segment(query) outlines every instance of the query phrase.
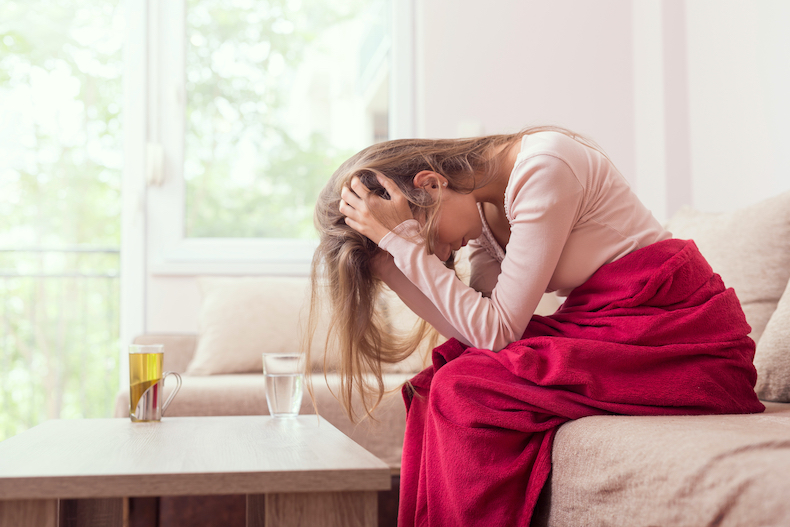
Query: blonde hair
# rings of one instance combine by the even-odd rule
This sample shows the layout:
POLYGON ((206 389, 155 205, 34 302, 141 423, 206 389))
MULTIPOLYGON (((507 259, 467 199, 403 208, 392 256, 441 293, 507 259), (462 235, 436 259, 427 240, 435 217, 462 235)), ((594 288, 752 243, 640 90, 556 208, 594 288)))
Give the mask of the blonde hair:
MULTIPOLYGON (((426 251, 432 252, 436 214, 439 203, 431 200, 428 192, 413 185, 414 175, 426 170, 438 173, 447 179, 449 189, 461 193, 468 193, 487 184, 500 165, 502 148, 518 140, 524 135, 542 131, 558 131, 595 148, 594 143, 564 129, 555 127, 536 127, 523 130, 519 133, 450 140, 411 139, 395 140, 375 144, 354 155, 338 168, 320 194, 315 209, 314 221, 320 237, 319 245, 314 254, 311 271, 312 296, 305 351, 307 355, 306 364, 310 364, 310 346, 322 298, 328 300, 330 323, 324 362, 324 373, 334 360, 340 376, 339 397, 350 419, 356 421, 356 413, 352 405, 354 393, 359 392, 365 416, 371 413, 380 402, 385 392, 381 365, 397 363, 409 356, 432 329, 424 321, 411 335, 403 336, 393 334, 378 303, 383 284, 375 274, 373 260, 383 252, 375 243, 346 224, 344 215, 339 212, 340 193, 356 175, 375 194, 384 196, 385 190, 375 177, 379 174, 395 182, 408 200, 415 217, 423 217, 426 221, 421 233, 425 240, 426 251)), ((453 255, 445 264, 452 267, 453 255)))

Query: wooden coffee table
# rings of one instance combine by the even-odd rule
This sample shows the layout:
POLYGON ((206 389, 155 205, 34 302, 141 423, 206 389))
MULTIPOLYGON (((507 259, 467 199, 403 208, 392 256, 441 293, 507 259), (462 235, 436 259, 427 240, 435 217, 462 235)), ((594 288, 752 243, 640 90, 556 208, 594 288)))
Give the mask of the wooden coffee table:
POLYGON ((127 419, 51 420, 0 443, 0 527, 79 525, 122 527, 124 497, 247 494, 247 526, 375 526, 377 519, 377 490, 390 490, 390 468, 320 417, 306 415, 291 419, 277 419, 266 416, 186 417, 165 418, 159 423, 132 423, 127 419))

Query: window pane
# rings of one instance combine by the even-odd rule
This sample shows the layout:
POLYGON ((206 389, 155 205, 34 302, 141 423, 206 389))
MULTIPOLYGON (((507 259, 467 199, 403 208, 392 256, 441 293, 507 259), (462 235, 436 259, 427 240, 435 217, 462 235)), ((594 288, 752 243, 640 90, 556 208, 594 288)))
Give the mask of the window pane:
POLYGON ((2 0, 0 8, 0 230, 0 441, 48 418, 111 417, 118 385, 119 326, 118 321, 118 248, 120 237, 122 146, 121 126, 123 9, 116 0, 2 0))
POLYGON ((190 237, 237 237, 306 238, 313 237, 312 211, 318 193, 336 167, 352 153, 387 136, 389 57, 389 7, 386 0, 187 0, 187 130, 185 159, 186 199, 186 234, 190 237))

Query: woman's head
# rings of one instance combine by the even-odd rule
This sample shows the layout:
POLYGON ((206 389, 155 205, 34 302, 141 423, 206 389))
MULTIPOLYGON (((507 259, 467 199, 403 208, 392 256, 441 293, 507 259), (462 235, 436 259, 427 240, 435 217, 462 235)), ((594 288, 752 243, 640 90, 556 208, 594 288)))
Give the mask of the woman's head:
POLYGON ((424 189, 432 183, 430 176, 414 178, 429 172, 442 178, 436 183, 447 182, 446 189, 458 193, 467 194, 487 183, 489 175, 496 171, 499 162, 498 151, 519 138, 521 134, 509 134, 466 139, 450 140, 411 139, 389 141, 373 145, 353 156, 339 167, 321 193, 315 211, 315 220, 322 242, 327 241, 331 246, 336 242, 368 246, 368 252, 376 253, 376 245, 367 240, 345 224, 345 216, 339 212, 340 194, 343 187, 348 186, 355 175, 375 194, 385 195, 386 191, 375 176, 379 174, 394 182, 410 202, 414 217, 419 219, 424 226, 423 234, 429 251, 433 252, 435 221, 440 202, 424 189))

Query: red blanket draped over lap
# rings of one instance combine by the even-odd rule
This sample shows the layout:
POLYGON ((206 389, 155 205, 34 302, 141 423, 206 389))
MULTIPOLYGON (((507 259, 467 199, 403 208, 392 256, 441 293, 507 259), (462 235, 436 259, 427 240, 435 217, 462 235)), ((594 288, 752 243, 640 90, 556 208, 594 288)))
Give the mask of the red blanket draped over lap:
POLYGON ((468 348, 453 339, 433 350, 433 365, 416 376, 404 389, 407 417, 401 474, 399 526, 528 526, 537 500, 551 470, 551 448, 556 429, 566 421, 599 414, 653 415, 683 415, 761 412, 764 408, 755 395, 754 343, 747 335, 750 330, 733 289, 727 290, 691 241, 667 240, 636 251, 598 270, 586 283, 574 290, 556 313, 549 317, 534 316, 522 339, 497 352, 468 348))

